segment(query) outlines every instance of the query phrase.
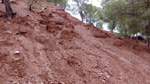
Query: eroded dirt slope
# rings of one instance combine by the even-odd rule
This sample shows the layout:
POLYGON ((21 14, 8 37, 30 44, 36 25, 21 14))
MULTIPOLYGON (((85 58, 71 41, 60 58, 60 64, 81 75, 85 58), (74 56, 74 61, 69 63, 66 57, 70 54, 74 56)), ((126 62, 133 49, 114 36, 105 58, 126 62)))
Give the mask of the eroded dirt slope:
POLYGON ((55 5, 56 4, 47 3, 41 12, 32 12, 28 11, 28 7, 26 6, 24 1, 18 0, 11 4, 14 12, 17 12, 17 15, 10 21, 6 18, 4 9, 4 5, 0 4, 0 84, 150 84, 150 48, 135 42, 118 37, 111 33, 101 30, 90 25, 84 23, 73 17, 69 14, 65 12, 62 8, 55 5))

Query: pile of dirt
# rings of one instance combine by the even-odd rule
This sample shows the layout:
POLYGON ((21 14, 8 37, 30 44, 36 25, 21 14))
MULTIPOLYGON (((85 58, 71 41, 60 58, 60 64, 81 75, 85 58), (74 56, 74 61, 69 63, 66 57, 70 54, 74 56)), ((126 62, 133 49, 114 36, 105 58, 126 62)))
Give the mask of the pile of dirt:
POLYGON ((46 3, 42 11, 38 12, 30 12, 24 1, 18 0, 14 3, 11 3, 13 10, 17 15, 10 21, 6 18, 5 13, 4 5, 0 3, 0 84, 150 84, 150 48, 146 47, 145 45, 121 38, 113 34, 106 31, 101 30, 93 26, 84 23, 73 17, 69 14, 65 12, 62 8, 51 3, 46 3))

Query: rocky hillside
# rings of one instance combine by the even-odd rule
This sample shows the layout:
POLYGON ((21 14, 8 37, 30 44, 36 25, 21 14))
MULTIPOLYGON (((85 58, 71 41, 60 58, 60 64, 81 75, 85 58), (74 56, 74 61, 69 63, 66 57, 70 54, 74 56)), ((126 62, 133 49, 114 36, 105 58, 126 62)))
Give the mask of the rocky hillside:
POLYGON ((24 1, 20 0, 16 0, 16 2, 11 3, 13 11, 17 13, 10 22, 6 17, 4 5, 0 3, 0 84, 150 84, 150 48, 146 47, 142 42, 138 43, 132 40, 128 40, 123 38, 120 38, 111 33, 101 30, 93 26, 84 23, 73 17, 69 14, 65 12, 62 8, 51 3, 47 3, 42 10, 43 11, 37 12, 34 11, 30 12, 24 1))

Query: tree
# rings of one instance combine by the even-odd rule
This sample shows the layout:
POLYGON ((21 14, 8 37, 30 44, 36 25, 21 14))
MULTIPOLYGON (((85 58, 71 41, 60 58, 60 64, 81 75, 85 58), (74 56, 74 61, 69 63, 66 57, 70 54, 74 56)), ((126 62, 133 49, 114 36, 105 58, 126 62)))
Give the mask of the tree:
POLYGON ((82 15, 83 13, 82 17, 83 21, 84 19, 86 23, 93 24, 98 20, 97 13, 99 12, 97 7, 92 5, 93 4, 89 4, 85 3, 81 5, 79 9, 82 10, 82 15))
MULTIPOLYGON (((12 18, 14 14, 10 5, 10 1, 9 0, 5 0, 5 4, 6 14, 8 18, 8 19, 12 19, 12 18)), ((2 3, 4 3, 4 0, 2 0, 2 3)))
POLYGON ((102 14, 103 18, 102 19, 103 21, 109 24, 109 26, 108 26, 111 32, 113 32, 113 31, 116 27, 118 17, 116 13, 117 12, 113 10, 117 10, 119 7, 118 8, 118 3, 114 2, 106 1, 102 3, 103 8, 102 11, 103 9, 102 14))
POLYGON ((2 0, 2 3, 4 3, 4 0, 2 0))
POLYGON ((32 0, 29 6, 29 10, 32 11, 32 7, 34 0, 32 0))
MULTIPOLYGON (((148 20, 148 24, 146 28, 146 33, 148 44, 148 48, 150 45, 150 37, 149 39, 150 33, 150 17, 148 14, 147 22, 148 20)), ((148 0, 147 1, 146 5, 147 4, 146 8, 148 12, 148 13, 149 15, 150 8, 150 1, 148 0)))
POLYGON ((79 8, 85 3, 87 3, 85 2, 90 0, 74 0, 72 1, 76 2, 76 8, 72 8, 75 9, 77 9, 77 13, 78 12, 80 16, 82 21, 84 20, 84 17, 83 10, 79 8))

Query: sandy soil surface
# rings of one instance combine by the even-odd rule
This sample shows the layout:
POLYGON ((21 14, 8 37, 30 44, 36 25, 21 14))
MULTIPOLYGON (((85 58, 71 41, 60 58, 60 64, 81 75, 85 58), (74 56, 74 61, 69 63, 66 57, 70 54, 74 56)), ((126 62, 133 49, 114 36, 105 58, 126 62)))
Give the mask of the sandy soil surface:
POLYGON ((147 45, 141 42, 137 43, 133 40, 128 40, 117 36, 113 34, 106 31, 101 30, 93 26, 84 23, 73 17, 67 13, 60 7, 50 3, 46 3, 43 9, 39 12, 30 12, 25 4, 24 0, 16 0, 16 2, 11 3, 13 11, 17 13, 10 22, 7 18, 6 19, 4 5, 0 3, 0 84, 150 84, 150 48, 145 46, 147 45))

